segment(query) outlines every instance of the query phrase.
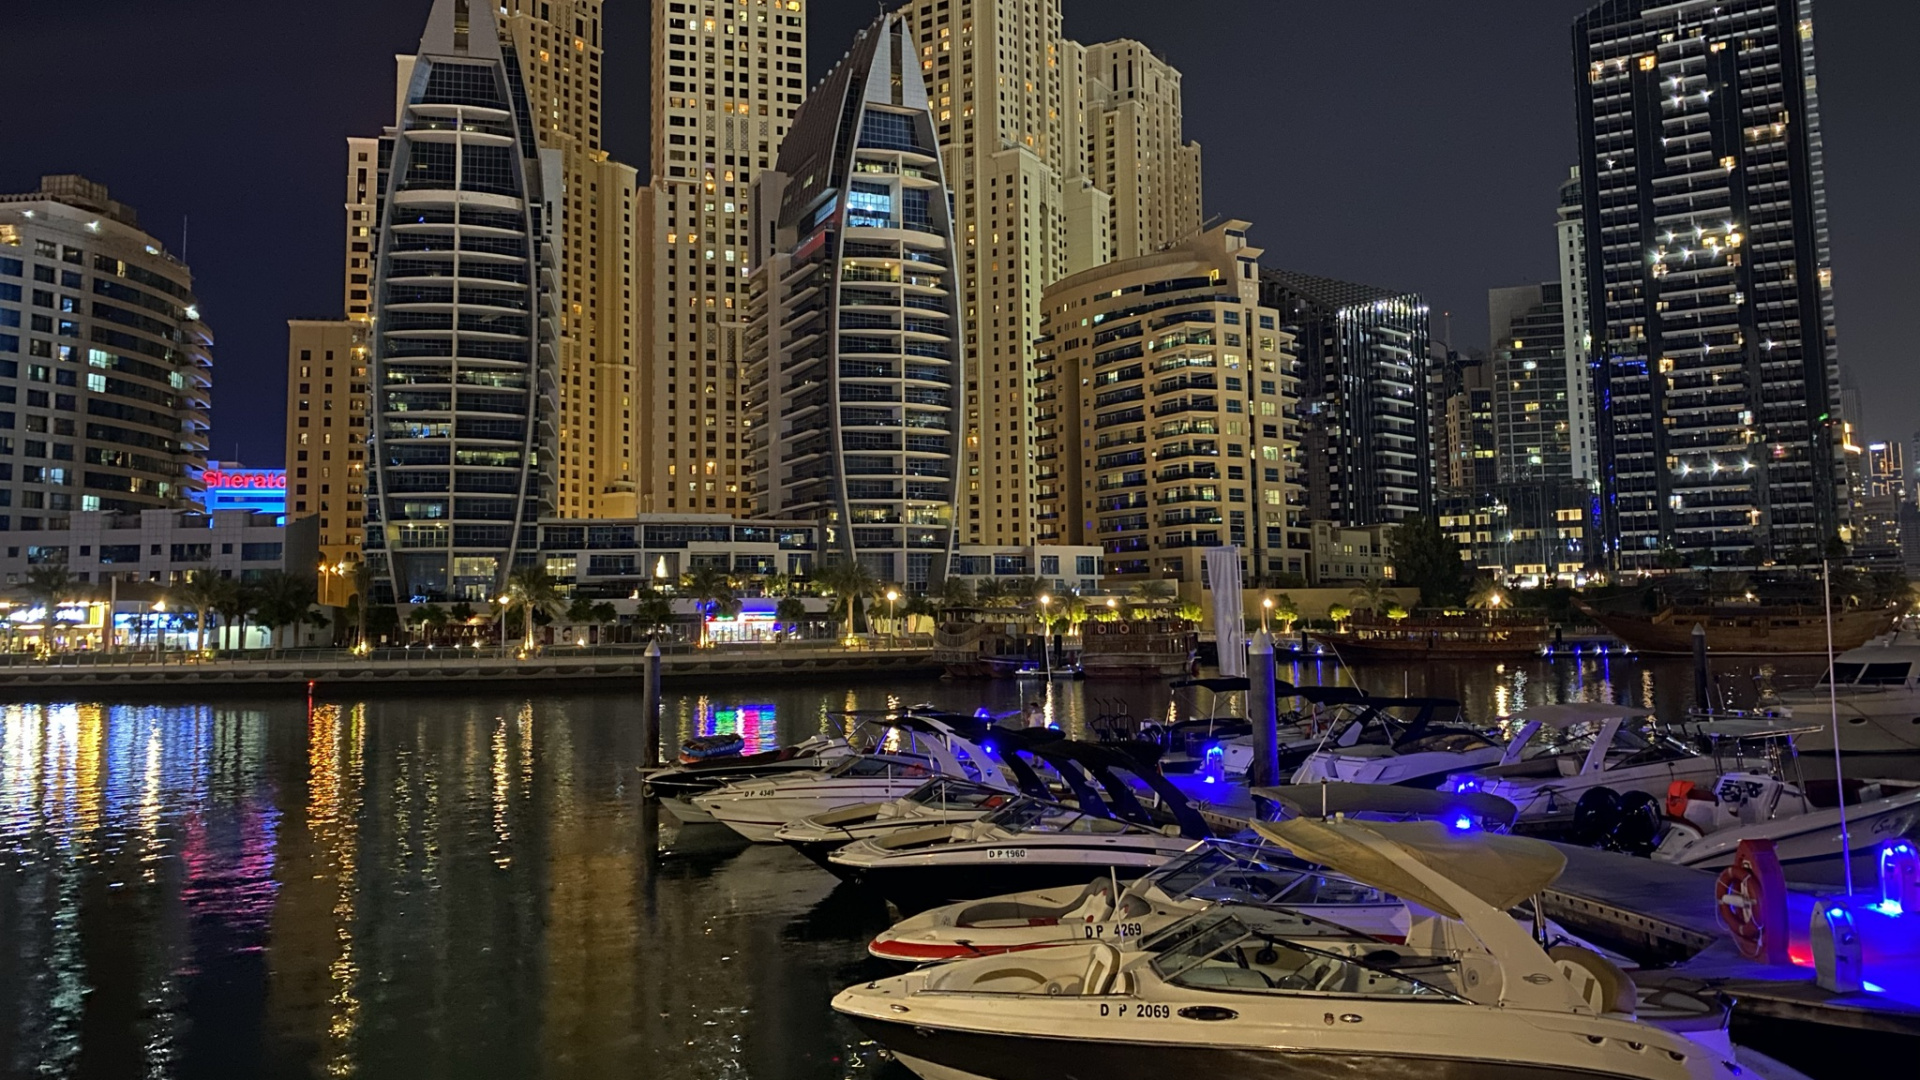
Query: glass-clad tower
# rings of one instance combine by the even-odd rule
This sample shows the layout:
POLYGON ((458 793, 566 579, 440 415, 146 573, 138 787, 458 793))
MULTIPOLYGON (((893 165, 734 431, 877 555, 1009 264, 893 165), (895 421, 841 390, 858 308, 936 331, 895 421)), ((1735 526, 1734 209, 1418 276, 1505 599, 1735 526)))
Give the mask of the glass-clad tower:
POLYGON ((1792 549, 1820 550, 1845 527, 1845 468, 1837 451, 1839 382, 1815 72, 1812 0, 1720 0, 1711 4, 1608 0, 1582 15, 1573 28, 1588 315, 1591 324, 1603 523, 1609 564, 1624 571, 1660 566, 1667 551, 1710 564, 1742 565, 1792 549))
POLYGON ((548 307, 554 273, 549 238, 554 222, 542 192, 558 191, 558 179, 544 177, 516 56, 497 33, 491 7, 482 0, 436 0, 385 153, 375 268, 372 439, 366 549, 396 601, 482 600, 500 591, 523 536, 540 516, 553 483, 543 473, 552 439, 556 326, 548 307))
POLYGON ((878 577, 918 591, 945 573, 940 563, 952 544, 962 404, 962 341, 950 203, 913 37, 900 16, 885 16, 867 31, 800 110, 774 169, 755 184, 755 263, 747 344, 751 451, 761 515, 823 521, 827 550, 858 559, 878 577))

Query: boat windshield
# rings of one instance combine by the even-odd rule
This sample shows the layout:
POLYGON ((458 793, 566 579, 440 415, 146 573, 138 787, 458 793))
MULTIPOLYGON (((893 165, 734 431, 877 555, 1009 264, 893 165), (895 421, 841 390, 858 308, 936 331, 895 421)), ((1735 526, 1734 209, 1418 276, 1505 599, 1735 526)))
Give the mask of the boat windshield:
MULTIPOLYGON (((1650 724, 1642 722, 1637 724, 1623 723, 1618 727, 1606 752, 1606 767, 1613 768, 1697 756, 1696 752, 1671 736, 1653 729, 1650 724)), ((1544 723, 1534 735, 1519 760, 1538 761, 1550 758, 1560 758, 1576 762, 1575 767, 1588 755, 1605 727, 1604 721, 1585 721, 1563 727, 1544 723)))
MULTIPOLYGON (((1904 685, 1911 675, 1912 665, 1909 661, 1864 663, 1836 661, 1831 674, 1833 683, 1843 686, 1852 685, 1892 686, 1904 685)), ((1829 678, 1823 677, 1818 684, 1823 687, 1829 685, 1829 678)))
POLYGON ((858 755, 846 759, 832 768, 829 775, 847 778, 927 778, 935 775, 935 770, 925 761, 906 759, 895 756, 880 756, 858 755))
POLYGON ((1427 752, 1463 752, 1490 747, 1495 745, 1482 734, 1458 723, 1440 722, 1419 723, 1417 719, 1407 720, 1377 708, 1337 721, 1327 740, 1330 745, 1343 749, 1361 746, 1389 747, 1396 753, 1405 754, 1427 752))
POLYGON ((912 792, 907 798, 913 802, 931 809, 965 811, 990 811, 1004 806, 1015 797, 1008 792, 968 781, 945 778, 936 778, 912 792))
POLYGON ((1142 942, 1142 948, 1157 953, 1150 965, 1157 976, 1171 984, 1203 990, 1343 996, 1427 997, 1441 1001, 1463 1001, 1445 988, 1409 975, 1406 969, 1413 968, 1439 976, 1453 963, 1446 958, 1411 955, 1380 946, 1351 957, 1303 945, 1288 937, 1297 933, 1297 916, 1254 909, 1206 912, 1142 942))
POLYGON ((982 820, 1010 833, 1081 834, 1108 834, 1139 831, 1134 827, 1120 821, 1092 816, 1071 808, 1031 799, 1019 799, 992 813, 982 820))
POLYGON ((1211 845, 1182 859, 1156 875, 1158 886, 1169 896, 1216 902, 1288 906, 1350 904, 1382 904, 1398 902, 1380 890, 1283 860, 1236 856, 1211 845))

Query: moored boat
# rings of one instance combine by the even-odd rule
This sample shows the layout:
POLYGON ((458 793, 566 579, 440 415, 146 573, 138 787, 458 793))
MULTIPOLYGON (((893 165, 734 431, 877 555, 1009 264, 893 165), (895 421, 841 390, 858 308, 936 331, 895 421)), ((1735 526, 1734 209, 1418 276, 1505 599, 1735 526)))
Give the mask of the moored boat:
POLYGON ((1438 615, 1394 620, 1353 621, 1345 631, 1313 634, 1314 639, 1334 649, 1344 660, 1430 660, 1528 657, 1540 654, 1551 639, 1551 627, 1545 623, 1524 618, 1438 615))
POLYGON ((1088 678, 1106 676, 1168 678, 1190 673, 1194 667, 1197 636, 1186 620, 1169 615, 1140 620, 1089 621, 1082 626, 1081 666, 1088 678))
MULTIPOLYGON (((1708 652, 1720 655, 1822 655, 1828 650, 1828 630, 1826 612, 1818 605, 1764 605, 1756 603, 1667 604, 1651 611, 1627 611, 1576 600, 1574 605, 1637 652, 1656 655, 1689 655, 1693 649, 1692 636, 1695 626, 1704 627, 1708 652)), ((1882 608, 1858 607, 1835 611, 1832 618, 1832 648, 1842 651, 1857 648, 1891 628, 1900 613, 1892 606, 1882 608)))

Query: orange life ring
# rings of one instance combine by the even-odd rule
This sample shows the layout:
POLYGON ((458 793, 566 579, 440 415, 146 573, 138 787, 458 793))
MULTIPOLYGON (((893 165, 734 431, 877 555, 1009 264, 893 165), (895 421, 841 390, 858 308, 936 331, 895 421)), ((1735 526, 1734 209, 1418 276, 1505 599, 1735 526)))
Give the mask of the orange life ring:
POLYGON ((1715 909, 1719 920, 1734 938, 1736 946, 1745 958, 1772 964, 1788 963, 1786 892, 1784 878, 1771 840, 1747 840, 1740 843, 1735 859, 1715 880, 1715 909))

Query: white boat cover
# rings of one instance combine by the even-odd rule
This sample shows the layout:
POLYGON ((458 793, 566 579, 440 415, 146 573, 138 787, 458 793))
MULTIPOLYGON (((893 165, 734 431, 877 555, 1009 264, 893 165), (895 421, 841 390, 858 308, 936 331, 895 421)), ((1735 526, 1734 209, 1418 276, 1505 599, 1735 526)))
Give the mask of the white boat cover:
POLYGON ((1425 906, 1448 917, 1460 918, 1462 913, 1419 878, 1371 846, 1382 839, 1502 913, 1551 884, 1564 871, 1566 856, 1544 840, 1481 832, 1458 832, 1436 821, 1393 823, 1296 818, 1279 823, 1255 822, 1255 830, 1303 858, 1425 906))
POLYGON ((1464 813, 1510 828, 1519 813, 1514 804, 1502 797, 1478 791, 1454 792, 1410 788, 1393 785, 1331 781, 1320 783, 1250 788, 1250 795, 1277 803, 1294 816, 1317 817, 1363 813, 1448 818, 1464 813))

